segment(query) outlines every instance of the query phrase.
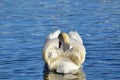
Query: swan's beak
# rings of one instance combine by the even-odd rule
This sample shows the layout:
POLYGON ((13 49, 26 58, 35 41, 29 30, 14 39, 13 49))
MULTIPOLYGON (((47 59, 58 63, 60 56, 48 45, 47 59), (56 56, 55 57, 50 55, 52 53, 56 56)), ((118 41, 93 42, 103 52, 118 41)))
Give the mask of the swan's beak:
POLYGON ((59 48, 62 49, 63 49, 63 44, 60 40, 59 42, 59 48))

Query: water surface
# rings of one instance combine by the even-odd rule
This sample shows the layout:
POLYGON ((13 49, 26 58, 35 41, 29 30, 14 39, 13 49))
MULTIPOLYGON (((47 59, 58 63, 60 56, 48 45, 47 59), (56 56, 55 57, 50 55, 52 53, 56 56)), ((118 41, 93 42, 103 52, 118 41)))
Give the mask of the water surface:
POLYGON ((1 0, 0 3, 0 80, 56 80, 65 80, 69 79, 82 80, 119 80, 120 78, 120 1, 118 0, 33 0, 28 0, 30 1, 22 0, 1 0), (86 60, 84 64, 83 70, 82 72, 81 70, 79 75, 63 75, 51 73, 45 73, 44 70, 44 62, 42 58, 42 53, 41 51, 44 44, 44 42, 46 38, 49 33, 54 31, 56 30, 59 29, 63 31, 68 32, 72 30, 78 31, 82 38, 87 51, 86 60))

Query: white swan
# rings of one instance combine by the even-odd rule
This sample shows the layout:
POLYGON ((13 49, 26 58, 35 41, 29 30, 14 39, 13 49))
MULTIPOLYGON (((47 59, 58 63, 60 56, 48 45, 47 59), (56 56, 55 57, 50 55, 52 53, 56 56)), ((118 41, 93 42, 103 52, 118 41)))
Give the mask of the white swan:
POLYGON ((77 71, 82 65, 85 60, 86 51, 83 45, 82 39, 81 38, 77 32, 76 31, 74 32, 72 31, 67 34, 68 33, 62 32, 59 30, 58 30, 54 32, 50 34, 49 34, 48 38, 45 43, 43 50, 43 54, 42 54, 46 64, 47 64, 48 68, 50 69, 48 70, 54 70, 59 73, 73 73, 77 71))

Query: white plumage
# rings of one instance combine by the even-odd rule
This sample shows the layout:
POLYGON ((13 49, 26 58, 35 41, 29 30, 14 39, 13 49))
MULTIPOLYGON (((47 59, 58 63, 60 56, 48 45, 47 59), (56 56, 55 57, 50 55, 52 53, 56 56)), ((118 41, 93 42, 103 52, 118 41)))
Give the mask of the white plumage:
POLYGON ((77 32, 75 31, 76 32, 72 31, 68 33, 69 34, 59 31, 61 30, 58 30, 54 32, 49 34, 49 35, 45 43, 43 50, 43 57, 49 69, 50 70, 54 70, 59 73, 72 73, 77 71, 82 65, 85 59, 86 51, 83 45, 83 42, 81 38, 77 32))

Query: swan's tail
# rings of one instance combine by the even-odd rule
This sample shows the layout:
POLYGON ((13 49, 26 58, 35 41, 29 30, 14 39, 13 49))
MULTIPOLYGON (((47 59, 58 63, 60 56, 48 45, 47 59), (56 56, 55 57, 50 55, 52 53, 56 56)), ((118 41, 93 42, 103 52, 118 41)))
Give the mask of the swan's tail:
POLYGON ((61 61, 59 65, 57 67, 56 72, 61 73, 73 73, 75 72, 80 68, 73 63, 68 61, 61 61))

